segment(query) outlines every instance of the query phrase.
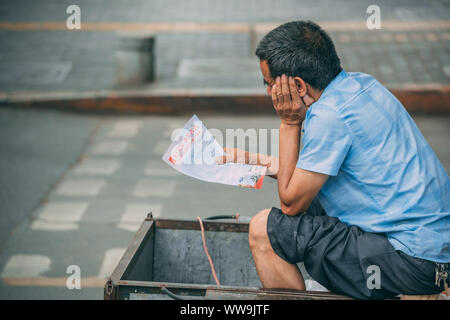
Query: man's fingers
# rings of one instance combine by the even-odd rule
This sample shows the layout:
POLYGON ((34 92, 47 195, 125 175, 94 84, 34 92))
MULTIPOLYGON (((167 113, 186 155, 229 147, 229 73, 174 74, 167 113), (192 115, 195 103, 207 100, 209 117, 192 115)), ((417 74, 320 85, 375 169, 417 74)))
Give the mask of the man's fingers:
POLYGON ((254 155, 247 152, 247 151, 235 148, 224 148, 225 155, 219 156, 215 159, 217 164, 232 163, 250 163, 250 158, 254 155))
POLYGON ((279 104, 283 104, 284 102, 282 90, 281 85, 281 81, 280 77, 277 77, 276 80, 276 93, 279 104))
POLYGON ((290 94, 293 101, 297 103, 301 103, 301 99, 299 94, 297 88, 295 81, 292 77, 289 77, 289 84, 290 94))
POLYGON ((236 162, 237 158, 237 153, 234 148, 229 148, 225 147, 224 150, 225 154, 221 156, 216 157, 216 163, 219 164, 223 164, 229 162, 236 162))
POLYGON ((287 76, 284 73, 281 78, 281 89, 283 97, 284 102, 288 102, 290 99, 291 101, 290 90, 287 76))
POLYGON ((226 163, 226 156, 219 156, 215 158, 216 164, 222 164, 226 163))
POLYGON ((232 160, 230 156, 232 153, 231 149, 229 148, 224 148, 225 155, 217 156, 215 159, 217 164, 224 164, 228 162, 232 162, 232 160))
POLYGON ((233 148, 229 149, 227 149, 226 154, 227 163, 228 162, 237 162, 237 150, 233 148))
POLYGON ((274 85, 273 86, 271 91, 272 95, 272 99, 274 108, 277 109, 278 101, 278 99, 276 93, 276 84, 274 85))

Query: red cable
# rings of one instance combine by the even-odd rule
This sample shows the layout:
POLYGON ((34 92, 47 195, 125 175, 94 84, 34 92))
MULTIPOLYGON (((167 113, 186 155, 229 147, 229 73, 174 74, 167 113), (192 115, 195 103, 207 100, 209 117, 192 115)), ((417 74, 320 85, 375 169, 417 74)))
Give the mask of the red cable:
POLYGON ((205 252, 209 261, 213 276, 217 285, 220 286, 220 284, 215 272, 214 266, 211 258, 208 252, 207 246, 206 245, 205 234, 203 225, 202 221, 200 217, 196 217, 199 222, 202 234, 202 238, 204 249, 205 252))

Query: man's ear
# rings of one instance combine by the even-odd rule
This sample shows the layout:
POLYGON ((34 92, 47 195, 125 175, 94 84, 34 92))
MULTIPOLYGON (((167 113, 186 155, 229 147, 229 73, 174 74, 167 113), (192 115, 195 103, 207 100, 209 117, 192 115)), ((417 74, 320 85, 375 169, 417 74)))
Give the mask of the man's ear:
POLYGON ((307 94, 307 87, 305 82, 302 78, 298 77, 294 77, 294 81, 295 81, 298 92, 301 98, 307 94))

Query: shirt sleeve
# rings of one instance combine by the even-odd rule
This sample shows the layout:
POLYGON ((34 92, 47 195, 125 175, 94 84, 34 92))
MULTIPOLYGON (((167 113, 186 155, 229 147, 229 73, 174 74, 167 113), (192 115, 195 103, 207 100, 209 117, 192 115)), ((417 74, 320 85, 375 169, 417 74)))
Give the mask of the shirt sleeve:
POLYGON ((326 174, 332 176, 337 175, 346 156, 352 144, 352 139, 348 128, 336 111, 329 107, 322 105, 314 105, 309 115, 307 115, 305 122, 303 138, 303 146, 300 152, 299 158, 297 163, 297 167, 306 170, 326 174))

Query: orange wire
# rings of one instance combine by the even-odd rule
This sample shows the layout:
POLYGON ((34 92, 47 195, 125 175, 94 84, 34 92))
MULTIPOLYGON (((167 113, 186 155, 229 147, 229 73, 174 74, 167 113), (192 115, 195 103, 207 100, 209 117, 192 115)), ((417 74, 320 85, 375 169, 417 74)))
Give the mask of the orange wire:
POLYGON ((202 234, 202 238, 204 249, 205 252, 209 261, 213 276, 215 280, 216 284, 220 286, 220 284, 215 272, 214 266, 211 258, 208 252, 208 250, 206 245, 205 234, 203 225, 202 221, 200 217, 196 217, 199 222, 202 234))

